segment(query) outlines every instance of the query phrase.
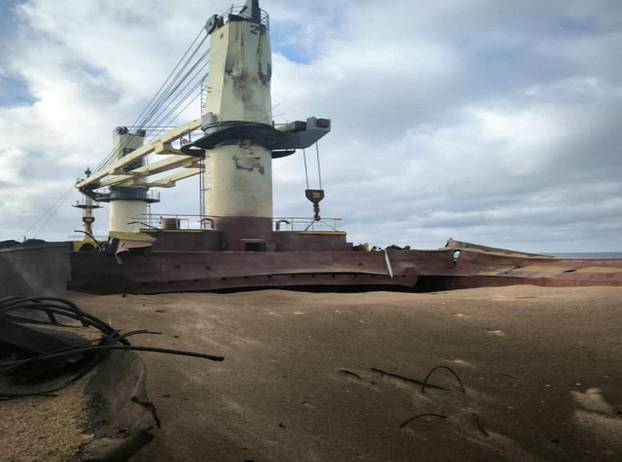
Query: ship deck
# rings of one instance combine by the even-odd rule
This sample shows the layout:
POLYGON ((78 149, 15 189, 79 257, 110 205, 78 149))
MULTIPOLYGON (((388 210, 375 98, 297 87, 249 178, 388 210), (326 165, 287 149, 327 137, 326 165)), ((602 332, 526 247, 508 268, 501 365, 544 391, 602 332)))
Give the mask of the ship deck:
POLYGON ((140 462, 215 460, 219 461, 448 460, 616 460, 622 450, 622 346, 619 331, 622 320, 621 287, 558 288, 527 286, 512 286, 425 293, 316 293, 270 290, 226 294, 206 293, 95 296, 73 293, 72 297, 83 308, 125 330, 145 329, 161 331, 163 335, 136 337, 135 344, 158 344, 225 355, 226 361, 217 364, 189 358, 142 354, 148 369, 148 391, 157 406, 163 424, 154 441, 132 460, 140 462), (464 383, 466 394, 448 370, 437 370, 429 381, 448 390, 428 388, 422 394, 419 382, 436 366, 449 366, 464 383))

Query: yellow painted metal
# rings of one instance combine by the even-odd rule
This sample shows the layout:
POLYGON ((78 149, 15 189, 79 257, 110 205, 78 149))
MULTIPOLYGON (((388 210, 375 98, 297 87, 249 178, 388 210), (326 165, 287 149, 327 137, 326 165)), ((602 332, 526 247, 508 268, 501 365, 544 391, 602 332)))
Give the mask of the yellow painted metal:
POLYGON ((269 30, 250 21, 232 21, 213 32, 210 37, 210 58, 207 95, 207 109, 216 115, 218 121, 241 120, 268 123, 272 123, 270 82, 272 69, 269 30))
POLYGON ((197 168, 187 168, 186 170, 167 177, 152 181, 148 182, 137 183, 137 186, 148 187, 171 188, 175 186, 177 181, 197 175, 201 173, 201 169, 197 168))
POLYGON ((109 186, 122 186, 126 187, 137 186, 144 184, 146 178, 152 175, 169 171, 182 167, 195 167, 198 163, 198 159, 194 157, 174 155, 171 155, 164 159, 136 168, 131 172, 132 176, 131 178, 115 176, 111 176, 100 183, 100 187, 109 186))
POLYGON ((180 150, 173 148, 170 142, 160 142, 155 145, 153 154, 175 154, 187 156, 187 154, 185 154, 180 150))
MULTIPOLYGON (((155 148, 163 143, 170 143, 195 130, 201 126, 201 119, 195 119, 174 129, 169 130, 161 135, 153 141, 138 148, 124 156, 115 160, 110 164, 95 172, 89 177, 78 182, 75 186, 79 189, 86 188, 95 189, 104 186, 102 179, 108 177, 116 176, 121 174, 131 176, 138 174, 138 176, 149 176, 154 172, 141 171, 137 172, 133 171, 122 173, 124 167, 154 152, 155 148)), ((167 166, 169 170, 179 167, 173 163, 167 166)), ((187 159, 194 159, 188 156, 183 156, 187 159)), ((108 181, 108 185, 117 183, 108 181)))
MULTIPOLYGON (((214 31, 210 37, 210 58, 207 93, 207 107, 218 122, 237 121, 247 121, 272 124, 270 79, 271 75, 271 49, 268 29, 250 21, 231 21, 214 31)), ((210 191, 206 198, 206 209, 210 215, 223 216, 273 217, 272 194, 272 154, 268 149, 254 145, 229 145, 218 147, 211 151, 211 159, 205 174, 205 184, 209 185, 210 191)))
POLYGON ((131 232, 111 231, 109 234, 110 238, 113 238, 125 240, 130 240, 152 242, 156 239, 147 234, 140 232, 131 232))
POLYGON ((96 249, 98 246, 96 242, 90 239, 86 239, 78 241, 73 241, 72 243, 72 247, 74 251, 79 251, 83 249, 84 247, 89 246, 93 248, 91 249, 96 249))

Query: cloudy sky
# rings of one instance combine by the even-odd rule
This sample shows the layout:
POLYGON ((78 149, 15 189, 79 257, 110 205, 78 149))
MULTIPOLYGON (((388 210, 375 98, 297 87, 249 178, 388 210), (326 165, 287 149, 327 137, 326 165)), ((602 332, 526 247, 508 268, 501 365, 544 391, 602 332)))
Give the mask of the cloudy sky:
MULTIPOLYGON (((548 0, 322 1, 264 0, 261 6, 271 14, 274 69, 272 87, 277 122, 319 115, 333 119, 333 132, 320 143, 323 181, 327 196, 321 207, 325 216, 344 217, 343 224, 353 242, 410 244, 422 248, 437 248, 450 238, 531 251, 622 251, 622 4, 617 0, 548 0)), ((87 166, 95 166, 110 152, 113 127, 132 123, 210 14, 222 12, 231 2, 212 0, 0 0, 0 239, 22 238, 25 230, 47 239, 64 239, 81 223, 77 210, 69 207, 79 196, 68 188, 87 166), (42 227, 35 221, 56 202, 58 210, 42 227)), ((304 198, 304 175, 301 154, 274 162, 275 216, 311 215, 311 206, 304 198)), ((198 213, 198 183, 195 177, 173 190, 162 190, 162 203, 153 209, 162 213, 198 213)), ((107 222, 106 210, 97 212, 97 231, 104 234, 107 222)), ((197 117, 198 106, 191 106, 183 119, 197 117)))

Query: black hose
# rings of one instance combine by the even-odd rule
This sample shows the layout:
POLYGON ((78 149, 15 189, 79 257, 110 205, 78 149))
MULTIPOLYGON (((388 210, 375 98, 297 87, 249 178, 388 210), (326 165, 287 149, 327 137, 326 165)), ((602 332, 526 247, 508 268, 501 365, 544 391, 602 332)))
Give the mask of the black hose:
POLYGON ((437 370, 441 369, 445 369, 452 373, 457 380, 461 388, 461 391, 465 394, 466 394, 466 390, 462 381, 458 375, 454 370, 447 366, 442 365, 433 368, 429 372, 425 378, 421 387, 421 392, 425 394, 425 388, 427 384, 427 382, 431 375, 437 370))
POLYGON ((156 347, 151 347, 127 345, 93 345, 93 346, 73 348, 53 353, 41 355, 23 359, 17 360, 0 361, 0 366, 5 366, 12 368, 65 356, 81 353, 96 351, 113 350, 155 352, 160 353, 194 357, 212 360, 213 361, 225 361, 223 356, 180 350, 169 349, 156 347))
POLYGON ((419 418, 424 417, 436 417, 445 419, 448 417, 447 416, 439 414, 431 413, 426 413, 424 414, 420 414, 408 419, 400 424, 398 428, 403 428, 411 422, 419 418))
POLYGON ((73 376, 62 384, 47 390, 19 393, 7 393, 0 391, 0 400, 6 400, 29 396, 54 396, 53 392, 63 389, 87 374, 103 357, 110 350, 133 351, 143 351, 194 357, 216 361, 224 361, 223 356, 166 348, 131 345, 127 337, 142 334, 159 334, 161 333, 143 329, 123 333, 96 317, 82 310, 74 303, 69 300, 52 297, 5 297, 0 300, 0 323, 8 321, 32 324, 43 324, 74 328, 79 326, 61 323, 57 317, 63 317, 77 321, 84 327, 92 327, 100 331, 102 335, 98 344, 74 347, 58 351, 54 351, 25 358, 0 361, 0 375, 6 375, 25 365, 48 361, 52 359, 87 353, 87 357, 81 359, 82 363, 77 372, 74 370, 73 376), (47 321, 18 314, 13 311, 45 313, 49 317, 47 321))

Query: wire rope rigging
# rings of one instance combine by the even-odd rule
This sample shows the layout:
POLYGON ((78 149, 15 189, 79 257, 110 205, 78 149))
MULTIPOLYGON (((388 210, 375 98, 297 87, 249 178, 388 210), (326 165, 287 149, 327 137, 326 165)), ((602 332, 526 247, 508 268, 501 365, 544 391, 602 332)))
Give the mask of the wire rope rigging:
MULTIPOLYGON (((202 27, 153 96, 128 128, 137 133, 150 134, 152 139, 156 138, 167 130, 174 127, 173 123, 200 95, 201 82, 205 79, 207 66, 209 59, 209 49, 207 45, 208 36, 204 27, 202 27)), ((50 220, 66 202, 74 188, 70 186, 67 190, 63 191, 55 202, 46 208, 26 229, 23 233, 25 239, 30 232, 35 237, 41 232, 50 220)), ((114 160, 115 152, 121 152, 128 147, 128 141, 112 149, 99 164, 96 170, 104 168, 114 160)))
MULTIPOLYGON (((303 149, 303 160, 304 166, 306 187, 305 192, 305 196, 313 205, 313 210, 314 214, 313 218, 316 222, 321 220, 319 203, 325 198, 325 192, 322 186, 321 166, 320 159, 320 154, 318 142, 315 142, 316 160, 318 183, 318 188, 314 189, 310 188, 308 165, 306 153, 306 149, 303 149)), ((306 229, 307 230, 314 224, 311 222, 306 229)))

